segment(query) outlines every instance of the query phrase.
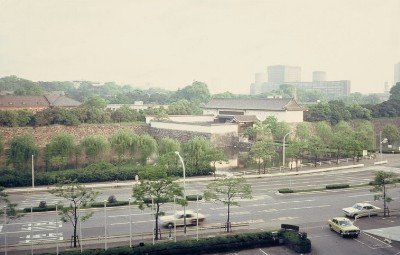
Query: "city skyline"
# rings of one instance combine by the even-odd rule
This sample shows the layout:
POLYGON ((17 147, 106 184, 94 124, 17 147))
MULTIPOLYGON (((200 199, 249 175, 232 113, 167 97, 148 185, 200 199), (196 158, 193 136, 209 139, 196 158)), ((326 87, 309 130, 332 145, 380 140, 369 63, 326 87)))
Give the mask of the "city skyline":
POLYGON ((72 1, 60 0, 55 3, 49 0, 25 1, 7 1, 0 1, 0 76, 14 75, 35 81, 68 80, 88 80, 101 82, 114 81, 120 84, 130 84, 136 87, 158 87, 169 90, 181 88, 196 80, 207 83, 212 93, 227 91, 248 94, 248 85, 254 81, 254 73, 267 71, 267 66, 276 65, 301 66, 303 81, 312 80, 312 71, 321 70, 329 73, 329 80, 351 80, 352 92, 372 93, 384 91, 384 81, 392 85, 394 65, 400 61, 399 30, 395 25, 400 23, 400 2, 395 0, 383 1, 318 1, 314 0, 292 1, 250 1, 245 3, 239 0, 201 1, 135 1, 72 1))

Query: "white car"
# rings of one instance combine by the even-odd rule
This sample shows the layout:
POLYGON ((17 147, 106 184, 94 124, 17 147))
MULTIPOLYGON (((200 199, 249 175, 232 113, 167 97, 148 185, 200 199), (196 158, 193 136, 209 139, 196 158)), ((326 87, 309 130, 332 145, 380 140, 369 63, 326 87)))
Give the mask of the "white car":
POLYGON ((344 208, 342 209, 345 215, 349 217, 353 217, 355 218, 356 216, 360 217, 365 216, 369 216, 378 215, 381 209, 380 208, 375 206, 368 203, 357 203, 350 207, 344 208))
MULTIPOLYGON (((184 212, 182 211, 178 211, 173 215, 160 216, 160 220, 162 225, 165 227, 173 227, 175 222, 177 226, 183 226, 184 224, 184 212)), ((205 218, 203 214, 194 212, 190 210, 186 210, 186 225, 196 225, 197 221, 197 216, 198 218, 199 224, 203 222, 204 222, 205 218)))

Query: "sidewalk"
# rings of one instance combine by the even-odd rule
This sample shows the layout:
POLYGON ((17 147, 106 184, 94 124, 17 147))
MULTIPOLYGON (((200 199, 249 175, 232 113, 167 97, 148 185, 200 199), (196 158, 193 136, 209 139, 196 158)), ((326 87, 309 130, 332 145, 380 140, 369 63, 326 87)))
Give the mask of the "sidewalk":
MULTIPOLYGON (((305 174, 318 173, 331 171, 351 169, 360 168, 368 166, 373 166, 379 161, 371 159, 364 159, 358 162, 350 161, 346 163, 342 163, 341 165, 324 165, 315 167, 311 166, 305 166, 297 170, 294 168, 291 170, 286 168, 281 171, 279 169, 263 174, 265 173, 258 174, 258 170, 256 169, 239 170, 231 169, 227 171, 217 171, 217 173, 226 174, 236 176, 241 176, 247 179, 256 178, 266 178, 282 176, 302 175, 305 174)), ((131 187, 137 184, 137 181, 131 180, 133 181, 118 181, 94 183, 83 184, 85 187, 90 188, 103 189, 108 188, 131 187)), ((54 184, 50 186, 38 186, 34 188, 30 187, 10 188, 5 189, 5 192, 9 194, 14 193, 28 193, 42 191, 47 191, 53 188, 54 184)), ((213 176, 207 176, 205 177, 187 177, 185 181, 187 182, 208 181, 215 179, 213 176)), ((385 155, 383 163, 389 158, 394 159, 400 164, 400 155, 388 155, 385 155), (394 158, 389 156, 395 156, 394 158)), ((183 182, 183 177, 178 181, 183 182)))

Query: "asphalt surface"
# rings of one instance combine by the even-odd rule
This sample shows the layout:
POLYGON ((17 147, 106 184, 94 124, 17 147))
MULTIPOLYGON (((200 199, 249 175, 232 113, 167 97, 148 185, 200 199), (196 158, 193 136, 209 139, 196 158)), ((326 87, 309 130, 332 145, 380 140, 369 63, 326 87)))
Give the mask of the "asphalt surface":
MULTIPOLYGON (((357 240, 349 239, 344 239, 332 232, 326 227, 326 221, 329 217, 342 216, 341 209, 352 205, 357 202, 369 202, 381 207, 381 202, 373 202, 373 193, 369 192, 370 187, 361 187, 343 190, 328 190, 312 192, 288 194, 278 194, 277 190, 281 188, 290 187, 294 189, 312 189, 322 187, 328 184, 347 183, 353 185, 368 183, 373 177, 374 171, 381 170, 400 172, 400 168, 389 166, 373 166, 365 168, 306 175, 256 178, 246 180, 252 185, 253 199, 239 201, 241 207, 232 207, 231 218, 233 222, 243 226, 234 228, 235 234, 243 231, 279 229, 281 223, 286 223, 300 225, 302 230, 307 232, 313 244, 313 254, 394 254, 400 251, 396 245, 392 244, 386 247, 382 241, 377 241, 366 234, 362 234, 357 240), (339 252, 338 248, 343 249, 343 253, 339 252)), ((107 219, 104 213, 104 208, 82 210, 82 213, 93 212, 93 217, 82 224, 83 245, 94 243, 104 247, 104 233, 107 232, 107 242, 127 240, 130 228, 129 219, 129 213, 132 218, 132 231, 135 243, 145 240, 151 240, 151 231, 154 222, 150 208, 142 211, 132 205, 131 210, 126 206, 122 207, 107 208, 107 219), (108 223, 105 229, 105 218, 108 223)), ((9 250, 16 250, 22 247, 29 250, 32 241, 36 250, 40 248, 39 244, 51 241, 54 245, 56 241, 62 242, 69 241, 72 234, 72 228, 70 223, 60 223, 55 212, 29 214, 6 225, 0 225, 0 245, 4 248, 4 236, 7 231, 7 242, 9 250)), ((220 227, 226 220, 226 207, 220 204, 201 201, 189 203, 188 209, 196 211, 198 206, 200 212, 206 216, 206 221, 199 230, 200 237, 217 235, 224 232, 220 227)), ((18 193, 10 194, 10 199, 22 208, 37 204, 43 200, 50 204, 63 201, 46 192, 40 192, 31 194, 18 193)), ((100 189, 101 194, 97 200, 102 201, 110 195, 115 195, 118 200, 128 200, 132 193, 131 187, 100 189)), ((202 194, 208 182, 202 181, 186 182, 187 194, 202 194)), ((258 253, 236 253, 239 254, 265 254, 290 254, 281 247, 274 247, 272 251, 257 250, 258 253)), ((180 206, 168 204, 161 207, 167 214, 172 213, 176 210, 181 210, 180 206)), ((400 187, 389 188, 389 193, 395 201, 400 198, 400 187)), ((167 229, 163 229, 162 239, 166 239, 171 233, 167 229)), ((379 228, 380 224, 371 226, 366 225, 361 229, 379 228)), ((192 236, 196 234, 196 227, 191 227, 189 232, 192 236)), ((182 228, 178 228, 178 239, 183 237, 182 228)))

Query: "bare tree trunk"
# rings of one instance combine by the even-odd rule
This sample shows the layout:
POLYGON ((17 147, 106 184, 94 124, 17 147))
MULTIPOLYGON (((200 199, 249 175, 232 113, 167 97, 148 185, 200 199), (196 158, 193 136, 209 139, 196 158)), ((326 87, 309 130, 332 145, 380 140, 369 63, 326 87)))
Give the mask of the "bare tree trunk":
POLYGON ((73 224, 74 232, 74 237, 73 235, 74 242, 74 246, 76 249, 77 245, 77 225, 78 221, 77 212, 77 207, 75 207, 74 210, 74 226, 73 224))
POLYGON ((155 239, 158 240, 159 240, 158 235, 159 234, 158 231, 158 225, 159 209, 160 207, 158 203, 157 203, 156 207, 157 207, 156 211, 156 215, 155 218, 156 216, 155 229, 156 227, 155 231, 155 235, 156 235, 155 239))
POLYGON ((226 228, 227 226, 227 232, 230 232, 230 200, 228 200, 228 214, 227 223, 226 228))

